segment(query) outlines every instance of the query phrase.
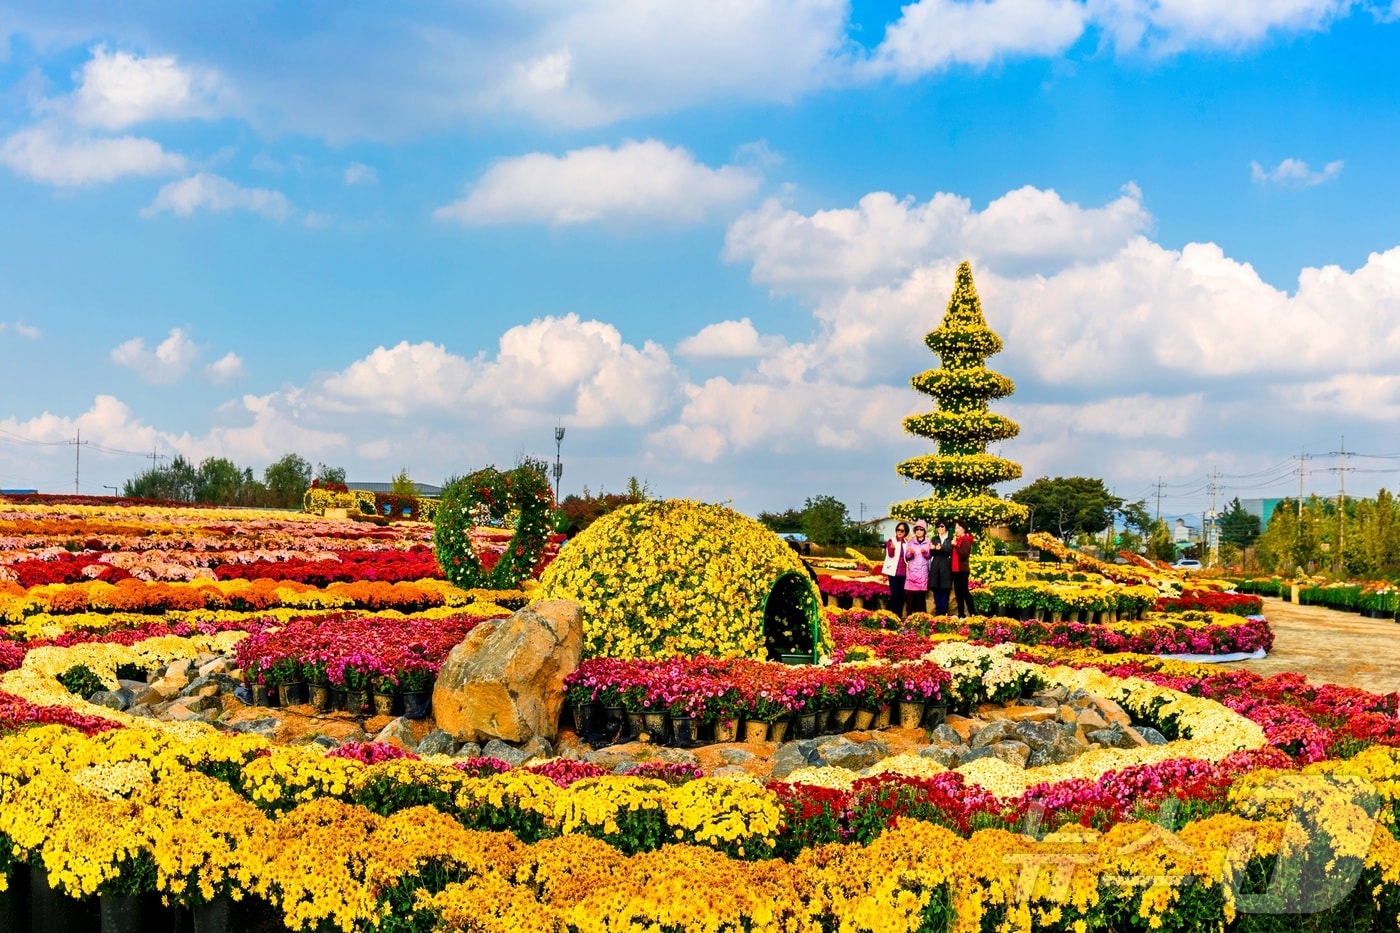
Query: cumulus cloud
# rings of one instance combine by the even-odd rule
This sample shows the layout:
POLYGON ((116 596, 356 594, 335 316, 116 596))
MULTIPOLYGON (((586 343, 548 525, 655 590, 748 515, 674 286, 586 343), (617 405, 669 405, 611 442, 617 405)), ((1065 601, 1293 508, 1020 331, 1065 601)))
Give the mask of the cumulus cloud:
POLYGON ((567 414, 573 424, 590 427, 645 424, 675 401, 680 380, 665 350, 649 340, 639 347, 626 343, 615 326, 597 321, 584 321, 572 314, 561 317, 547 317, 507 329, 500 339, 496 356, 465 358, 437 344, 403 342, 391 348, 381 347, 320 383, 309 395, 312 404, 333 411, 376 411, 398 417, 470 406, 482 413, 547 420, 567 414))
POLYGON ((1324 30, 1333 22, 1350 14, 1357 5, 1353 0, 1242 0, 1230 3, 1203 3, 1196 0, 1097 0, 1090 4, 1095 20, 1120 49, 1142 48, 1159 55, 1172 54, 1195 48, 1215 48, 1238 49, 1260 42, 1270 35, 1324 30))
POLYGON ((723 321, 705 326, 697 333, 682 340, 677 346, 676 352, 683 356, 701 358, 742 358, 764 356, 781 348, 786 342, 779 336, 761 336, 750 319, 746 317, 738 321, 723 321))
POLYGON ((244 188, 221 176, 201 172, 193 176, 164 185, 150 204, 141 211, 142 216, 150 218, 166 211, 185 218, 200 210, 224 213, 235 211, 248 211, 280 222, 295 213, 295 206, 279 191, 262 188, 244 188))
POLYGON ((1343 168, 1343 162, 1339 160, 1327 163, 1321 170, 1313 171, 1305 161, 1290 158, 1286 158, 1272 169, 1266 169, 1257 161, 1251 162, 1251 177, 1254 184, 1288 187, 1312 187, 1331 180, 1339 176, 1343 168))
POLYGON ((725 239, 724 257, 731 262, 750 262, 753 281, 786 291, 808 292, 888 283, 929 262, 970 253, 994 268, 1018 270, 1060 267, 1068 263, 1094 260, 1111 254, 1151 223, 1137 187, 1128 185, 1121 196, 1103 207, 1086 209, 1060 198, 1054 191, 1023 187, 994 200, 982 211, 975 211, 968 199, 949 193, 938 193, 922 204, 884 192, 867 193, 854 208, 827 209, 803 215, 772 198, 732 223, 725 239))
POLYGON ((359 186, 376 184, 379 180, 377 171, 374 167, 358 162, 353 162, 343 171, 343 178, 346 185, 353 186, 359 186))
POLYGON ((78 85, 70 100, 53 105, 69 112, 75 123, 107 130, 118 130, 153 120, 171 120, 212 116, 216 111, 220 90, 218 78, 210 72, 188 68, 170 56, 142 56, 122 51, 110 51, 102 44, 91 49, 91 57, 76 76, 78 85))
POLYGON ((1003 58, 1015 56, 1045 56, 1059 54, 1076 42, 1083 32, 1090 12, 1084 4, 1068 0, 919 0, 901 8, 900 18, 889 26, 868 67, 875 74, 891 73, 906 79, 956 65, 984 66, 1003 58))
POLYGON ((232 382, 241 378, 245 375, 244 360, 235 353, 230 351, 218 360, 206 366, 206 373, 213 382, 222 384, 232 382))
POLYGON ((118 365, 133 370, 145 381, 157 384, 173 383, 184 376, 200 357, 200 350, 183 329, 178 327, 171 329, 167 337, 153 349, 148 348, 144 337, 134 337, 111 350, 110 359, 118 365))
POLYGON ((132 135, 97 135, 156 120, 173 120, 214 115, 219 87, 212 73, 183 67, 173 57, 144 57, 99 45, 91 49, 91 57, 74 76, 76 86, 70 95, 37 101, 33 107, 39 120, 0 141, 0 162, 21 176, 44 184, 71 187, 110 182, 123 177, 170 174, 187 168, 187 160, 151 139, 132 135))
POLYGON ((570 151, 562 156, 534 153, 501 161, 487 170, 465 198, 436 210, 434 217, 473 225, 508 223, 543 223, 569 225, 612 219, 694 223, 717 211, 731 208, 753 196, 761 179, 748 170, 729 165, 714 169, 699 163, 688 151, 653 140, 626 142, 617 147, 599 146, 570 151))
POLYGON ((1297 410, 1332 416, 1359 417, 1376 422, 1393 423, 1400 415, 1400 375, 1347 372, 1324 379, 1291 386, 1275 386, 1272 392, 1278 402, 1297 410))
POLYGON ((41 183, 63 187, 74 187, 110 182, 122 177, 170 174, 185 169, 187 162, 182 156, 168 152, 153 140, 134 136, 108 137, 92 137, 70 131, 55 123, 41 123, 18 131, 0 143, 0 162, 19 175, 41 183))

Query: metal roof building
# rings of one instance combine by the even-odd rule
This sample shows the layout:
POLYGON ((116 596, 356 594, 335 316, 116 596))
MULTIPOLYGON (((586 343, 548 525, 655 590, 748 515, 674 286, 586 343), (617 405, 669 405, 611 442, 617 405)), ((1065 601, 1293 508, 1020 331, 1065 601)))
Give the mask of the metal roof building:
MULTIPOLYGON (((349 482, 346 487, 353 492, 359 490, 386 494, 392 492, 393 484, 389 482, 349 482)), ((442 487, 436 485, 421 483, 414 483, 417 490, 417 496, 431 498, 441 497, 442 487)))

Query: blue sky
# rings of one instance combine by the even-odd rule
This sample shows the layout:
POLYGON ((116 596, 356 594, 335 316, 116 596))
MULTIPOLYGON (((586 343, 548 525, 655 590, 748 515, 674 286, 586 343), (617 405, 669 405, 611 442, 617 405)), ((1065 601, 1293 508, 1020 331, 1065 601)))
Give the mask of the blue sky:
MULTIPOLYGON (((564 491, 618 487, 635 474, 661 492, 777 510, 831 492, 868 517, 913 494, 891 467, 928 444, 901 434, 900 417, 928 407, 906 380, 936 362, 919 338, 938 324, 959 259, 972 260, 988 317, 1008 346, 992 363, 1019 386, 997 409, 1021 421, 1023 433, 998 451, 1037 475, 1099 475, 1128 498, 1167 482, 1163 512, 1196 513, 1207 505, 1204 476, 1218 469, 1223 497, 1276 495, 1297 489, 1295 453, 1309 451, 1307 489, 1336 494, 1335 450, 1400 454, 1400 192, 1393 161, 1400 148, 1400 8, 1327 0, 1207 4, 1186 0, 923 0, 909 5, 773 0, 735 3, 451 4, 237 3, 7 4, 0 27, 0 486, 72 490, 72 437, 83 432, 82 491, 98 494, 149 464, 131 451, 227 456, 258 469, 288 450, 380 480, 406 465, 422 481, 552 450, 553 425, 566 425, 564 491)), ((1395 485, 1400 459, 1349 460, 1348 491, 1395 485)))

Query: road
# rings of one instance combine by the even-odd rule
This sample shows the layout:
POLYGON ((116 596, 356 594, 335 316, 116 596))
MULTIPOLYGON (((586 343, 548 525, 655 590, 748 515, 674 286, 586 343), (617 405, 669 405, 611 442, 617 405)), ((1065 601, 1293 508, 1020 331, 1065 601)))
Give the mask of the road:
POLYGON ((1400 692, 1400 625, 1393 621, 1366 619, 1355 613, 1340 612, 1316 606, 1299 606, 1273 598, 1263 598, 1264 610, 1275 636, 1275 643, 1267 658, 1257 661, 1237 662, 1247 670, 1266 676, 1286 671, 1302 672, 1311 682, 1352 686, 1378 693, 1400 692))

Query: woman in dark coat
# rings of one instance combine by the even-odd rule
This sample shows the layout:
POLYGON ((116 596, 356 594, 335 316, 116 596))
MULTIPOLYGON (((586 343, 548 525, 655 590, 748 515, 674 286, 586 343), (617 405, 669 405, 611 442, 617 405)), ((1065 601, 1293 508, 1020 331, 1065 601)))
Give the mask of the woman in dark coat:
POLYGON ((953 586, 952 568, 951 564, 954 544, 945 520, 939 519, 936 524, 934 537, 931 539, 932 549, 929 571, 929 589, 933 592, 936 615, 947 615, 948 611, 950 592, 953 586))

